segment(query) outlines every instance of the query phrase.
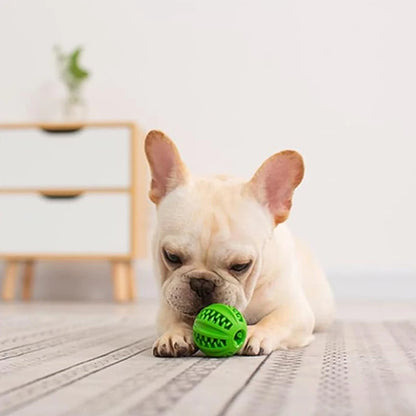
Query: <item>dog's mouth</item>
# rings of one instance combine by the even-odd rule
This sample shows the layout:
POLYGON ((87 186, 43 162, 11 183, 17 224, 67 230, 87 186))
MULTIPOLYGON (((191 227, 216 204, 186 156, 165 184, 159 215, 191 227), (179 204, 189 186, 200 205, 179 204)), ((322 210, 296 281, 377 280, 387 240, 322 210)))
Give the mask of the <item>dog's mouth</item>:
POLYGON ((193 288, 186 279, 178 279, 173 282, 171 280, 164 288, 164 298, 170 307, 185 317, 190 318, 195 318, 202 309, 214 303, 223 303, 234 307, 241 306, 241 294, 238 289, 238 288, 231 284, 225 284, 220 287, 216 287, 215 290, 204 291, 202 286, 193 288))
POLYGON ((198 311, 194 313, 181 311, 182 314, 189 318, 193 318, 194 319, 203 308, 199 309, 198 311))
POLYGON ((200 301, 196 303, 186 305, 186 306, 179 303, 171 302, 168 298, 168 302, 171 307, 187 317, 191 318, 195 318, 198 314, 203 308, 212 304, 212 303, 216 303, 219 301, 214 301, 214 299, 210 296, 204 299, 200 299, 200 301))

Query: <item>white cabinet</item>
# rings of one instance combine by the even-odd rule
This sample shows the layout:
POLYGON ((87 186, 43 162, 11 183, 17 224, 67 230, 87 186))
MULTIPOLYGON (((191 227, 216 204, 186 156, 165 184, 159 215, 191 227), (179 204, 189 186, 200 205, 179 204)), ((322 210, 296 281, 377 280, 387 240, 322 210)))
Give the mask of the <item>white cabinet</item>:
POLYGON ((32 124, 16 124, 0 125, 0 258, 6 259, 6 276, 3 287, 3 299, 14 299, 15 283, 19 263, 24 264, 24 297, 29 299, 34 263, 38 260, 80 260, 103 259, 112 261, 115 300, 125 301, 134 297, 134 280, 132 262, 136 257, 145 255, 146 237, 146 207, 147 181, 145 176, 143 144, 137 126, 132 123, 102 123, 36 125, 32 124))

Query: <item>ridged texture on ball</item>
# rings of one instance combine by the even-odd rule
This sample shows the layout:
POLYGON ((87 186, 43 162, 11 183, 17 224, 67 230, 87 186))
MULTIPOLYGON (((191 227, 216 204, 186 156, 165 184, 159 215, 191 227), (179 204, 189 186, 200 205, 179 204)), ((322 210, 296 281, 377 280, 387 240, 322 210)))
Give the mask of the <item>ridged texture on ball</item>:
POLYGON ((233 355, 243 346, 247 333, 247 325, 245 320, 241 313, 235 308, 224 304, 216 303, 203 308, 196 317, 193 327, 193 333, 194 341, 197 346, 205 355, 215 357, 224 357, 233 355))

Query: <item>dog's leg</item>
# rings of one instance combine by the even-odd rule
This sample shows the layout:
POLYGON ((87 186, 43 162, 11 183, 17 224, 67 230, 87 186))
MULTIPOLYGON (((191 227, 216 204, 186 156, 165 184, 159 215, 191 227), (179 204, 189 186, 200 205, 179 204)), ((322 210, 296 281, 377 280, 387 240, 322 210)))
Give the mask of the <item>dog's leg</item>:
POLYGON ((292 307, 283 307, 273 311, 262 319, 255 325, 249 325, 245 344, 238 354, 243 355, 261 355, 268 354, 277 349, 283 349, 301 347, 308 345, 314 338, 312 334, 314 325, 314 317, 310 310, 304 310, 300 316, 299 310, 292 307))
POLYGON ((161 357, 181 357, 193 355, 197 349, 194 343, 192 327, 193 320, 189 318, 185 318, 172 309, 167 305, 163 303, 159 311, 158 324, 159 329, 162 334, 155 342, 153 346, 153 355, 161 357))

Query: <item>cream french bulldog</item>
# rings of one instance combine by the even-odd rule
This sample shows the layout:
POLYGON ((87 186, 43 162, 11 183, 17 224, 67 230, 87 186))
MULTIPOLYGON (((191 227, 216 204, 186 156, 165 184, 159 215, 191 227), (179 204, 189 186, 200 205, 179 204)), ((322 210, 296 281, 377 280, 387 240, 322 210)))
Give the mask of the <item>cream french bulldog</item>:
POLYGON ((247 338, 239 354, 250 355, 270 354, 273 350, 307 346, 313 339, 313 332, 327 328, 333 320, 334 303, 331 290, 323 272, 305 246, 294 238, 285 224, 291 207, 293 191, 302 180, 304 169, 302 157, 296 152, 288 150, 273 155, 263 163, 249 182, 227 177, 194 178, 189 173, 172 141, 160 131, 150 131, 146 137, 145 149, 152 176, 149 198, 157 205, 157 227, 154 238, 154 264, 161 286, 161 295, 158 326, 161 335, 152 348, 154 355, 167 357, 190 356, 196 351, 192 335, 193 320, 201 308, 215 302, 232 305, 241 311, 249 324, 247 338))

